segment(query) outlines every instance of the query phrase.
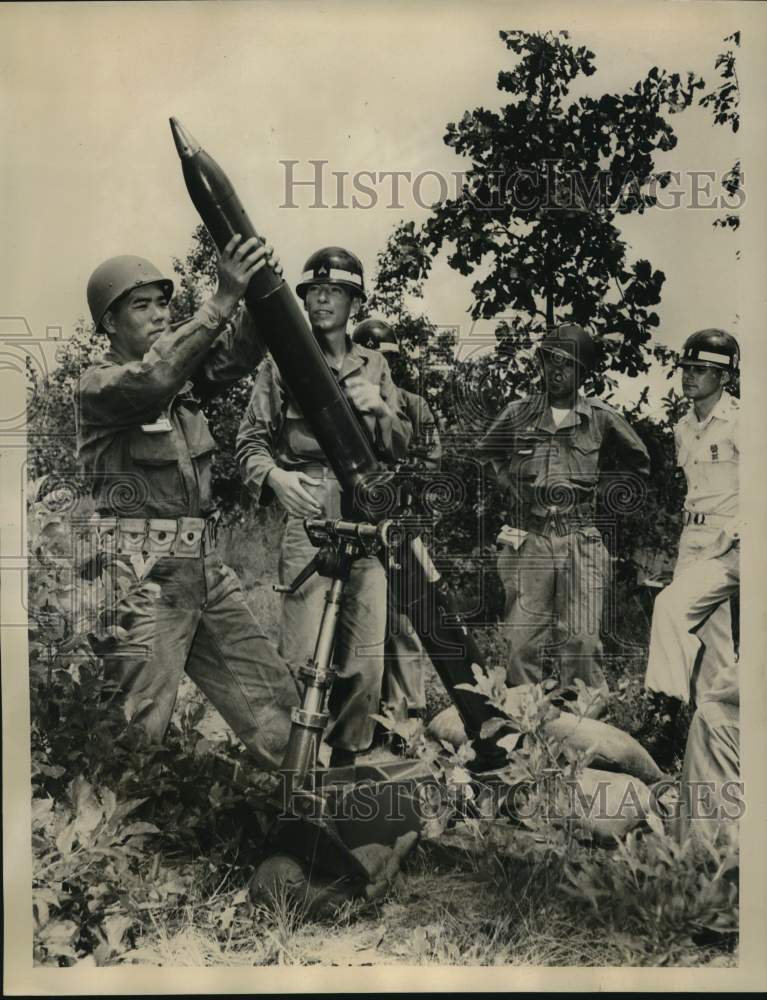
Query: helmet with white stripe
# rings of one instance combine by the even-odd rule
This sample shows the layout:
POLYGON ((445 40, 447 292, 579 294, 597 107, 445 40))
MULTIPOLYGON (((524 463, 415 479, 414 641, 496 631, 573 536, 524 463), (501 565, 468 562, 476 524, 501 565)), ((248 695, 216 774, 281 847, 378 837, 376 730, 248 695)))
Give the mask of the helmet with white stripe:
POLYGON ((739 346, 735 338, 725 331, 713 328, 696 331, 685 342, 681 358, 679 362, 680 366, 697 366, 718 368, 725 371, 736 373, 739 368, 739 346))
POLYGON ((340 247, 329 247, 318 250, 311 255, 304 266, 300 280, 295 289, 300 298, 305 299, 307 288, 319 284, 337 284, 347 288, 361 299, 365 299, 363 268, 360 260, 356 255, 340 247))
POLYGON ((368 318, 357 325, 352 336, 353 343, 387 354, 400 354, 400 348, 396 337, 390 325, 382 320, 374 318, 368 318))

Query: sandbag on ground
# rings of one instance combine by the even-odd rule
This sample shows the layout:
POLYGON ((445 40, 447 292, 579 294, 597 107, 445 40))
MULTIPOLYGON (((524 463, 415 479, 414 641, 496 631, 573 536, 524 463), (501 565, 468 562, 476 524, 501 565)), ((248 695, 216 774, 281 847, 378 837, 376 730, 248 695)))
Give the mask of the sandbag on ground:
MULTIPOLYGON (((592 763, 598 768, 618 771, 640 778, 643 782, 652 783, 663 777, 663 773, 648 753, 633 737, 616 727, 598 720, 574 715, 566 712, 560 712, 558 716, 542 725, 546 734, 560 741, 575 752, 580 753, 590 750, 594 752, 592 763)), ((436 739, 445 741, 455 748, 466 742, 467 736, 455 706, 450 706, 434 717, 427 726, 427 734, 436 739)))
POLYGON ((651 792, 641 780, 631 775, 590 768, 586 768, 569 786, 564 797, 571 808, 571 814, 562 818, 572 823, 585 834, 603 843, 612 843, 613 839, 622 837, 644 820, 649 814, 651 807, 651 792))

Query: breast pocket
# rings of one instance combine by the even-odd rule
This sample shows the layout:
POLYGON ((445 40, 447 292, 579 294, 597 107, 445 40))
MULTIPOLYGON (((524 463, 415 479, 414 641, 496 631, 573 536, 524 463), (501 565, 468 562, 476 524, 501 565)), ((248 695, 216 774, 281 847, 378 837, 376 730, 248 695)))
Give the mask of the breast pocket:
POLYGON ((286 408, 284 418, 284 422, 281 435, 286 446, 286 451, 299 459, 323 461, 324 457, 317 441, 313 434, 309 429, 302 411, 295 403, 290 402, 286 408))
POLYGON ((534 482, 538 477, 544 465, 543 445, 539 440, 528 438, 521 438, 514 442, 509 457, 511 485, 517 487, 534 482))
POLYGON ((599 471, 600 442, 589 438, 577 440, 566 440, 563 451, 571 480, 586 485, 591 484, 596 481, 599 471))
POLYGON ((717 493, 736 488, 738 471, 738 453, 732 441, 727 438, 708 443, 696 456, 695 468, 697 473, 697 478, 705 492, 717 493))
POLYGON ((131 433, 129 443, 130 456, 136 472, 145 485, 149 505, 160 513, 179 514, 184 513, 185 499, 185 492, 179 468, 177 448, 172 431, 152 434, 136 430, 131 433))

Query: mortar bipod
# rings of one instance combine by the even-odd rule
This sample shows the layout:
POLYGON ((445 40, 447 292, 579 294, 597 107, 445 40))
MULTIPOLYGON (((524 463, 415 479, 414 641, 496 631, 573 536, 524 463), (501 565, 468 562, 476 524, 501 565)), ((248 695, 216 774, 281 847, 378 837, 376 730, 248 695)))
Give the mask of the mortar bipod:
POLYGON ((281 771, 289 778, 292 789, 313 787, 313 776, 317 768, 319 747, 328 718, 326 707, 327 696, 334 674, 332 659, 344 588, 348 581, 354 561, 359 557, 376 555, 386 543, 389 524, 387 520, 379 525, 341 520, 306 519, 303 524, 311 541, 319 550, 289 585, 275 585, 275 591, 285 594, 295 593, 315 572, 332 580, 326 596, 313 655, 298 674, 305 683, 301 707, 291 710, 291 729, 281 771))

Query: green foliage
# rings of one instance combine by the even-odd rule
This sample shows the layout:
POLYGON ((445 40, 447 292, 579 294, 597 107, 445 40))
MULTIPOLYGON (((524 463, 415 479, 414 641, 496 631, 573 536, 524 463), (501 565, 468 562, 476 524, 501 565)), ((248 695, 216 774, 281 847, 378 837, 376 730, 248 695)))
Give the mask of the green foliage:
POLYGON ((74 391, 81 373, 104 353, 108 345, 105 337, 95 332, 92 325, 80 319, 72 336, 61 342, 57 349, 54 367, 43 375, 28 363, 27 368, 29 392, 27 410, 28 454, 28 475, 33 481, 50 474, 67 477, 72 475, 76 468, 74 391))
MULTIPOLYGON (((740 125, 740 93, 739 82, 736 70, 736 57, 733 49, 729 49, 718 55, 715 64, 715 69, 719 70, 720 84, 700 98, 699 104, 710 109, 713 114, 715 123, 729 128, 733 133, 737 133, 740 125)), ((722 189, 731 198, 740 198, 743 187, 743 173, 739 159, 721 180, 722 189)), ((740 215, 733 213, 729 213, 713 221, 714 227, 737 230, 740 224, 740 215)), ((740 46, 740 30, 724 38, 724 42, 731 42, 736 48, 740 46)))
MULTIPOLYGON (((740 120, 739 108, 740 98, 740 91, 736 68, 736 57, 733 49, 728 49, 723 53, 719 54, 715 62, 715 69, 719 70, 721 82, 718 86, 701 97, 699 101, 700 106, 711 108, 716 124, 728 126, 734 134, 739 130, 740 120)), ((731 42, 736 48, 740 46, 740 30, 722 39, 726 42, 731 42)))
POLYGON ((656 203, 656 191, 670 183, 669 173, 655 173, 654 154, 675 148, 677 138, 665 115, 687 108, 703 82, 689 72, 685 79, 655 67, 627 93, 584 96, 569 104, 565 100, 574 79, 595 73, 594 54, 583 47, 573 48, 566 33, 501 32, 500 37, 518 60, 514 70, 499 73, 498 88, 519 98, 496 113, 479 107, 448 126, 444 142, 470 161, 460 196, 437 205, 419 233, 403 225, 392 236, 384 279, 388 289, 400 278, 414 288, 428 275, 431 259, 449 243, 448 264, 462 274, 482 273, 473 286, 474 317, 491 318, 507 313, 520 340, 564 317, 591 326, 597 333, 615 335, 614 341, 603 340, 603 366, 633 374, 648 367, 641 353, 659 319, 651 307, 657 304, 665 276, 644 260, 628 263, 626 245, 614 223, 615 215, 642 211, 656 203))
MULTIPOLYGON (((381 720, 409 742, 410 752, 431 765, 447 785, 447 799, 463 809, 463 821, 445 836, 445 843, 466 849, 480 872, 490 872, 511 903, 518 898, 521 880, 543 882, 538 906, 566 897, 579 926, 599 935, 621 954, 616 964, 656 965, 687 964, 705 943, 727 950, 734 945, 738 929, 738 845, 736 824, 721 824, 714 839, 693 833, 680 842, 665 825, 660 809, 607 850, 585 844, 578 826, 567 819, 573 801, 563 794, 590 764, 591 753, 577 754, 545 732, 543 725, 558 713, 554 706, 562 693, 551 683, 533 686, 524 693, 506 686, 504 669, 474 669, 475 683, 461 686, 483 695, 489 703, 509 716, 525 740, 518 746, 515 737, 504 737, 510 752, 509 764, 493 778, 511 790, 525 788, 524 814, 510 819, 497 817, 498 790, 488 795, 488 787, 472 785, 466 766, 473 752, 465 745, 455 752, 447 742, 437 749, 425 739, 417 721, 381 720)), ((494 736, 507 721, 499 718, 484 724, 482 736, 494 736)), ((587 708, 588 691, 582 688, 575 712, 587 708)), ((445 834, 445 823, 430 832, 437 844, 445 834)), ((514 795, 516 807, 523 800, 514 795)))
MULTIPOLYGON (((87 637, 104 605, 105 585, 100 566, 93 567, 84 579, 77 568, 77 538, 87 531, 87 520, 35 503, 28 513, 29 559, 30 680, 35 929, 35 961, 44 964, 108 964, 128 958, 153 908, 171 910, 181 905, 201 881, 180 870, 205 858, 206 880, 237 860, 240 867, 253 858, 263 835, 263 817, 234 777, 236 764, 244 764, 251 790, 263 780, 233 745, 212 745, 198 730, 206 710, 200 698, 187 700, 163 745, 147 745, 125 717, 119 693, 106 686, 87 637), (153 853, 178 860, 172 869, 153 853)), ((129 582, 117 580, 118 589, 129 582)))
POLYGON ((692 835, 680 843, 664 832, 629 833, 610 856, 582 856, 569 861, 565 870, 570 884, 565 887, 579 911, 587 910, 587 919, 625 948, 628 959, 643 965, 651 955, 653 964, 677 964, 680 958, 714 935, 736 935, 738 930, 738 895, 737 874, 739 863, 736 833, 733 827, 723 825, 715 843, 692 835))

